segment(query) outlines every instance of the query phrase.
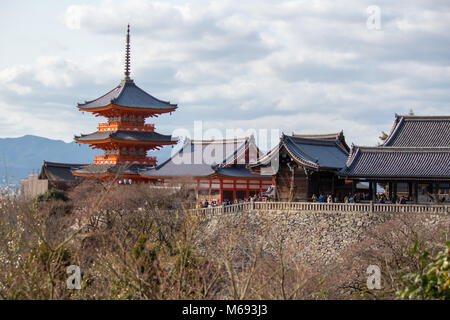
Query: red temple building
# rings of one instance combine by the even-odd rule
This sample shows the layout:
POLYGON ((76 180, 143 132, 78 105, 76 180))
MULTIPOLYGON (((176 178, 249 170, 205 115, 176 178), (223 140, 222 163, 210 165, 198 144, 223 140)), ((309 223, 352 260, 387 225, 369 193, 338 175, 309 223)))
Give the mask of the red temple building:
POLYGON ((196 140, 186 139, 182 148, 172 155, 172 157, 155 168, 142 172, 143 176, 155 179, 166 185, 181 184, 187 185, 196 190, 196 196, 198 200, 211 202, 215 200, 220 203, 228 201, 243 200, 267 191, 274 181, 272 175, 254 174, 247 168, 248 164, 256 161, 262 154, 256 144, 253 136, 239 137, 228 139, 200 139, 196 140))
POLYGON ((130 37, 128 24, 126 42, 125 69, 125 76, 118 86, 95 100, 89 101, 78 105, 79 110, 93 113, 97 117, 101 116, 108 120, 104 123, 100 123, 96 132, 89 134, 83 134, 75 137, 76 143, 88 144, 92 149, 100 149, 104 151, 104 155, 95 157, 94 164, 84 166, 77 170, 73 171, 73 175, 95 178, 102 180, 118 179, 119 182, 142 181, 151 181, 151 177, 141 176, 139 173, 152 167, 156 166, 156 158, 147 156, 147 150, 158 150, 167 145, 173 145, 178 142, 169 135, 163 135, 156 132, 154 124, 148 124, 144 121, 150 117, 157 117, 162 114, 174 112, 178 105, 157 99, 137 86, 130 77, 130 37))

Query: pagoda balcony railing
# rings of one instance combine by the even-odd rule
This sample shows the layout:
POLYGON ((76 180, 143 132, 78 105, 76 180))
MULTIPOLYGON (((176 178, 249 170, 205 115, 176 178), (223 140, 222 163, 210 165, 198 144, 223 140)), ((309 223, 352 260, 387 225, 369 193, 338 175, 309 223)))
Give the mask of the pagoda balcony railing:
POLYGON ((154 132, 155 126, 154 128, 154 124, 148 124, 132 122, 111 122, 109 123, 100 123, 98 126, 98 131, 103 132, 111 132, 119 130, 126 131, 147 132, 154 132))
POLYGON ((156 165, 156 158, 154 157, 140 156, 134 156, 114 155, 107 155, 103 156, 95 156, 94 161, 95 164, 122 164, 131 165, 135 164, 142 165, 156 165))

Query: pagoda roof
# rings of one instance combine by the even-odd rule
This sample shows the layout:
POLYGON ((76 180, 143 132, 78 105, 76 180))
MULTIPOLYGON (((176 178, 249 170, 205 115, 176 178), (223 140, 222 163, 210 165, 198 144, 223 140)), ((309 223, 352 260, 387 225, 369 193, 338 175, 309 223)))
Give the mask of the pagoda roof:
POLYGON ((182 147, 167 160, 155 168, 141 173, 145 176, 162 177, 204 177, 216 174, 233 177, 252 178, 269 178, 272 176, 264 176, 251 173, 245 166, 245 155, 248 151, 253 149, 259 156, 259 151, 255 144, 253 136, 248 137, 229 139, 214 139, 194 140, 186 139, 182 147))
POLYGON ((383 144, 383 146, 398 147, 450 147, 450 116, 413 116, 397 115, 396 113, 394 124, 388 137, 383 144))
POLYGON ((100 97, 91 101, 87 101, 81 104, 78 104, 78 108, 84 110, 93 110, 106 107, 112 105, 128 108, 159 110, 167 112, 175 110, 178 106, 169 102, 158 99, 144 91, 135 84, 133 80, 129 79, 124 79, 119 85, 107 93, 100 97))
POLYGON ((107 132, 99 131, 89 134, 79 136, 75 136, 75 141, 82 143, 89 143, 100 142, 110 140, 115 140, 127 142, 152 142, 156 143, 169 144, 176 143, 176 138, 172 138, 171 135, 164 135, 154 132, 146 132, 124 131, 119 130, 114 132, 107 132))
POLYGON ((354 146, 346 165, 340 172, 340 175, 347 177, 359 178, 398 179, 429 179, 450 180, 450 148, 440 148, 394 147, 372 147, 354 146))
POLYGON ((280 151, 285 150, 291 156, 294 161, 301 165, 315 170, 324 169, 340 169, 344 167, 349 154, 340 144, 340 140, 334 140, 311 138, 303 138, 298 135, 294 136, 291 136, 283 134, 280 139, 280 143, 271 150, 255 164, 250 164, 249 167, 253 169, 270 165, 277 156, 278 158, 280 151))
POLYGON ((60 182, 70 182, 75 181, 78 179, 72 175, 72 171, 86 165, 84 164, 78 164, 60 163, 44 161, 39 175, 39 179, 48 179, 49 181, 60 182))
POLYGON ((135 165, 113 164, 88 164, 90 165, 85 165, 79 168, 72 171, 74 175, 103 175, 107 174, 116 175, 139 175, 140 171, 150 168, 149 166, 143 165, 135 165))

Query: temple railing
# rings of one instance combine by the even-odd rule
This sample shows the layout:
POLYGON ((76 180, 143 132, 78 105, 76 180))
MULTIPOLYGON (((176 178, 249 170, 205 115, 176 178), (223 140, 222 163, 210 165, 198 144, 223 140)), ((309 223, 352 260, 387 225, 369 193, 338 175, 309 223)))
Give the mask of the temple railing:
POLYGON ((102 132, 115 131, 119 130, 126 131, 148 132, 154 132, 155 126, 154 128, 154 124, 135 123, 133 122, 111 122, 109 123, 100 123, 98 126, 98 131, 102 132))
POLYGON ((224 206, 194 209, 191 210, 204 214, 231 213, 250 210, 267 211, 287 211, 310 212, 344 212, 399 213, 409 213, 413 214, 418 213, 445 214, 450 214, 450 205, 444 204, 440 205, 432 204, 389 204, 367 203, 323 203, 301 202, 249 202, 247 203, 235 204, 224 206))
POLYGON ((156 163, 156 157, 140 156, 142 157, 136 156, 113 155, 106 155, 104 156, 95 156, 94 161, 95 164, 128 164, 133 165, 131 164, 148 165, 155 165, 156 163))

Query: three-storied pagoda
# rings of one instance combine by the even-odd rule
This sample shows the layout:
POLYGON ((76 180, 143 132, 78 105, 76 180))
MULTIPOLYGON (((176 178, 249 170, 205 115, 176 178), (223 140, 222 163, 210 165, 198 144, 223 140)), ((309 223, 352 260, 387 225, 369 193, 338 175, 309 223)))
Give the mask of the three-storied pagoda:
POLYGON ((140 176, 138 172, 156 166, 156 158, 147 156, 147 150, 158 150, 164 146, 176 144, 177 140, 168 135, 163 135, 155 132, 154 124, 146 124, 145 119, 151 117, 156 117, 164 113, 170 113, 176 110, 177 105, 157 99, 138 87, 130 77, 130 37, 128 24, 126 42, 125 67, 125 77, 117 87, 97 99, 77 105, 80 111, 92 112, 96 117, 101 116, 106 118, 107 122, 98 124, 98 131, 90 134, 75 136, 76 143, 87 144, 94 149, 100 149, 104 151, 104 155, 95 157, 94 163, 73 171, 73 175, 97 178, 103 180, 118 179, 118 181, 146 181, 153 180, 149 177, 140 176))

